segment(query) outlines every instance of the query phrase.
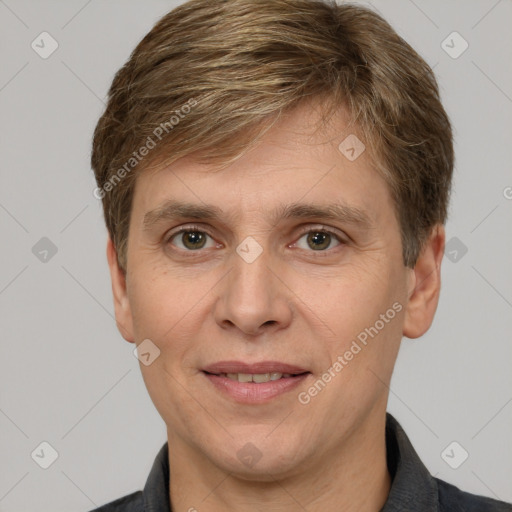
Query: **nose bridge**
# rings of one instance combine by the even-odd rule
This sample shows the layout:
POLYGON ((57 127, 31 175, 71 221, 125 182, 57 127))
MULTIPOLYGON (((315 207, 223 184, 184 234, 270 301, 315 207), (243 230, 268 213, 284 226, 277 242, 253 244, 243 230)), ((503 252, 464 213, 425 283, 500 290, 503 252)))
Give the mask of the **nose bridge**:
POLYGON ((238 246, 231 256, 230 262, 232 266, 222 289, 219 306, 216 312, 217 322, 224 325, 231 324, 248 333, 258 332, 263 325, 285 325, 290 321, 291 315, 286 289, 282 282, 275 275, 276 270, 272 268, 276 264, 270 250, 264 247, 252 237, 247 237, 238 246))
POLYGON ((231 290, 241 299, 245 300, 245 296, 254 297, 253 304, 257 301, 261 302, 267 295, 272 293, 272 283, 273 275, 270 268, 271 262, 271 258, 268 250, 264 250, 260 245, 256 246, 257 241, 249 240, 241 243, 236 250, 236 255, 233 255, 232 262, 233 266, 232 279, 233 280, 231 290))
POLYGON ((275 292, 274 287, 272 282, 275 278, 270 268, 272 258, 268 249, 264 249, 254 238, 248 237, 236 248, 236 252, 232 258, 233 271, 231 273, 231 278, 228 292, 230 297, 248 313, 264 310, 272 300, 272 296, 275 292))

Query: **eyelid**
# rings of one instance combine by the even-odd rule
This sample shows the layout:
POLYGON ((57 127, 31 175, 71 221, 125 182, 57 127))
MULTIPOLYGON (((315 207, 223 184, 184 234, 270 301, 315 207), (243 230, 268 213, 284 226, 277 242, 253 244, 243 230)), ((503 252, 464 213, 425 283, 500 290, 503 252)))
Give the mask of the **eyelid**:
POLYGON ((315 225, 308 225, 303 227, 299 233, 300 237, 301 237, 305 234, 312 232, 321 232, 333 235, 335 235, 341 243, 348 243, 349 239, 348 235, 336 228, 319 224, 315 225))
MULTIPOLYGON (((335 236, 341 244, 346 244, 350 241, 348 235, 333 227, 320 224, 308 224, 300 228, 296 241, 289 245, 294 245, 303 236, 311 232, 322 232, 335 236)), ((205 233, 213 239, 214 237, 206 227, 197 224, 183 225, 164 236, 165 243, 169 243, 171 239, 183 232, 193 231, 197 231, 205 233)), ((317 251, 320 252, 328 252, 326 251, 317 251)))
POLYGON ((171 239, 183 232, 196 231, 202 232, 206 234, 212 238, 214 238, 210 231, 204 226, 193 224, 185 225, 175 229, 168 232, 164 235, 164 239, 165 243, 169 243, 171 239))

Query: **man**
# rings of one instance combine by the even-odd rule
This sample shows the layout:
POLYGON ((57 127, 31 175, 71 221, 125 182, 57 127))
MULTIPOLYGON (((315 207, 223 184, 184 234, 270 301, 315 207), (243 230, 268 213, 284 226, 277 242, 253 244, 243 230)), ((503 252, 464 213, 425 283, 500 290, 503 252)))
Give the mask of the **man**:
POLYGON ((362 7, 309 0, 191 0, 163 17, 142 41, 113 80, 107 107, 95 131, 92 160, 109 234, 107 248, 118 328, 126 340, 137 345, 142 374, 150 396, 167 426, 168 442, 162 447, 144 489, 99 508, 103 511, 333 511, 511 511, 511 505, 464 492, 428 474, 397 421, 386 412, 389 384, 402 337, 417 338, 430 328, 438 303, 446 219, 454 158, 450 122, 441 104, 433 72, 418 55, 380 16, 362 7))

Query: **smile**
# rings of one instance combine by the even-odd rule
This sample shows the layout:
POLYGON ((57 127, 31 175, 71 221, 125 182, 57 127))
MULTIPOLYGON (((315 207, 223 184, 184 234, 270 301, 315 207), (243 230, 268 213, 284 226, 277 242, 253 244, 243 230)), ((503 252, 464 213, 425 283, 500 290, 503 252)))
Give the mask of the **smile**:
POLYGON ((241 373, 234 373, 220 374, 220 376, 226 377, 232 380, 240 382, 246 382, 263 383, 277 380, 283 378, 287 378, 292 377, 292 374, 285 374, 278 372, 274 372, 270 373, 255 374, 241 373))
POLYGON ((297 366, 276 362, 265 362, 250 364, 232 361, 218 363, 206 367, 202 372, 216 391, 222 396, 230 398, 239 403, 252 404, 265 403, 282 395, 292 390, 301 384, 312 373, 297 366))

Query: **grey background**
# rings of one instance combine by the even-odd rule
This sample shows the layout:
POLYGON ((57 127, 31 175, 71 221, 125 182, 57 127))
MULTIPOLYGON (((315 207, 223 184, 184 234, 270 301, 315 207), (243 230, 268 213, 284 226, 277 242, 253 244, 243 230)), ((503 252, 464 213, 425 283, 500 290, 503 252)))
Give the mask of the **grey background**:
MULTIPOLYGON (((0 156, 0 213, 2 248, 0 252, 0 303, 2 338, 0 365, 0 448, 1 452, 0 511, 85 511, 143 487, 155 455, 166 439, 165 426, 147 394, 132 346, 116 330, 105 250, 106 234, 99 202, 91 195, 95 185, 89 161, 91 133, 104 106, 103 101, 114 74, 157 19, 180 2, 157 0, 61 1, 0 0, 0 156), (30 46, 42 31, 48 31, 60 46, 49 58, 43 60, 30 46), (58 452, 58 459, 47 469, 42 469, 30 455, 45 440, 58 452), (32 251, 43 236, 51 240, 58 250, 43 263, 32 251)), ((454 125, 457 160, 447 239, 456 238, 449 247, 459 252, 444 257, 442 274, 443 288, 437 315, 431 330, 420 340, 404 339, 391 387, 389 409, 402 424, 427 467, 435 475, 471 492, 512 501, 512 343, 511 231, 512 205, 512 125, 512 4, 510 0, 452 1, 374 0, 373 5, 436 71, 446 107, 454 125), (440 455, 455 440, 470 454, 467 461, 453 470, 440 455), (455 60, 440 45, 455 30, 470 44, 467 50, 455 60)), ((457 447, 451 460, 461 457, 457 447)))

